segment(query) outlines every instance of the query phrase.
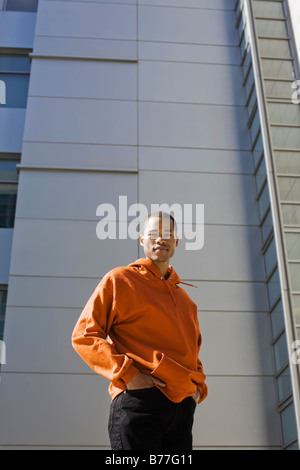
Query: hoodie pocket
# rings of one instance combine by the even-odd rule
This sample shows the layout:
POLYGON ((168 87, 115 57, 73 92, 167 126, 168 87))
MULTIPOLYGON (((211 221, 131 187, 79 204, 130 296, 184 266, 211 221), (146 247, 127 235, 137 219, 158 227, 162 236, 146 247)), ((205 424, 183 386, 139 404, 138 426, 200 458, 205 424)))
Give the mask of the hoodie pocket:
POLYGON ((195 372, 181 365, 167 356, 163 353, 158 353, 157 351, 156 356, 155 367, 151 374, 152 375, 166 384, 166 387, 157 387, 175 401, 178 401, 174 398, 190 396, 194 394, 196 390, 196 384, 202 381, 198 372, 195 372))

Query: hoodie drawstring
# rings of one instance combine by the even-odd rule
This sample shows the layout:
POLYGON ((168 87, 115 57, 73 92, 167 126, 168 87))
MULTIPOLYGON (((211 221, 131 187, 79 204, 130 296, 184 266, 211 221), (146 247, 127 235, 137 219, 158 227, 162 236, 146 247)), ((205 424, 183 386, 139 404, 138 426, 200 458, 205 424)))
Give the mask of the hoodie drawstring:
POLYGON ((176 306, 176 301, 172 291, 172 287, 169 286, 169 282, 173 280, 171 278, 165 279, 162 275, 161 280, 165 281, 165 282, 170 293, 173 301, 176 306))
POLYGON ((196 288, 197 288, 199 287, 192 284, 186 283, 182 281, 180 281, 179 284, 182 284, 190 286, 196 288))
MULTIPOLYGON (((172 287, 170 286, 168 281, 172 281, 172 278, 165 279, 162 275, 161 280, 162 280, 166 282, 168 288, 174 303, 176 306, 176 301, 174 295, 172 291, 172 287)), ((175 284, 175 285, 182 284, 190 286, 195 288, 199 288, 197 286, 183 282, 184 281, 180 281, 176 283, 175 284)))

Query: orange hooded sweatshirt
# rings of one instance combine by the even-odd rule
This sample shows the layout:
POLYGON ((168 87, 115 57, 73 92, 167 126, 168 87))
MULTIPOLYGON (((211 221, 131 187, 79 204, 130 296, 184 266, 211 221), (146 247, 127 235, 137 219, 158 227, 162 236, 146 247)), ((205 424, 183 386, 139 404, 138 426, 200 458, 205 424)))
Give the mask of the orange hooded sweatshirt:
POLYGON ((207 389, 202 364, 198 357, 202 340, 199 329, 196 305, 179 285, 181 281, 174 269, 170 266, 168 279, 164 278, 155 264, 150 259, 140 259, 126 267, 115 268, 104 276, 86 305, 75 327, 72 337, 72 345, 79 355, 94 371, 110 380, 109 392, 113 400, 120 393, 126 389, 126 385, 138 371, 151 374, 166 384, 165 388, 157 386, 172 402, 179 402, 188 396, 194 395, 198 387, 201 395, 198 404, 207 397, 207 389))

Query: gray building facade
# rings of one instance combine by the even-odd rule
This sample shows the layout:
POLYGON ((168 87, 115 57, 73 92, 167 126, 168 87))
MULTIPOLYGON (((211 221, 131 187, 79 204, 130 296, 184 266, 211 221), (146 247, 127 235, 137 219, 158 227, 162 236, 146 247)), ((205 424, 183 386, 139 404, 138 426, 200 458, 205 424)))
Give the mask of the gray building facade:
POLYGON ((183 235, 172 263, 184 282, 195 284, 198 288, 184 287, 197 304, 203 341, 200 357, 207 375, 208 397, 195 411, 194 449, 299 450, 300 427, 299 374, 300 351, 300 115, 298 90, 299 64, 287 0, 119 0, 28 0, 0 0, 0 123, 0 296, 1 372, 0 395, 0 449, 109 449, 107 424, 110 400, 107 380, 94 374, 75 354, 71 345, 71 334, 80 312, 103 275, 109 270, 144 256, 137 239, 124 235, 136 204, 193 207, 194 219, 187 221, 191 232, 200 233, 203 221, 195 217, 196 204, 204 205, 204 243, 201 249, 187 250, 183 235), (103 203, 116 207, 117 237, 100 240, 97 231, 103 203))

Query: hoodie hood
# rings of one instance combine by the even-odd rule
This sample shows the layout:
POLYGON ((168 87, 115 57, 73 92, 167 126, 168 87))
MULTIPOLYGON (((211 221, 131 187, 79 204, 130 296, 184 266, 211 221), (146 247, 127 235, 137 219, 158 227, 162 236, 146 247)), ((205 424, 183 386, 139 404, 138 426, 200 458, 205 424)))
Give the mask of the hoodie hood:
POLYGON ((132 263, 127 266, 129 267, 138 268, 142 274, 147 274, 150 272, 156 277, 161 280, 166 280, 172 283, 173 285, 184 284, 193 287, 197 288, 198 287, 181 281, 179 276, 176 272, 172 266, 169 266, 168 271, 168 275, 167 280, 163 277, 159 269, 153 261, 147 258, 141 258, 132 263))

